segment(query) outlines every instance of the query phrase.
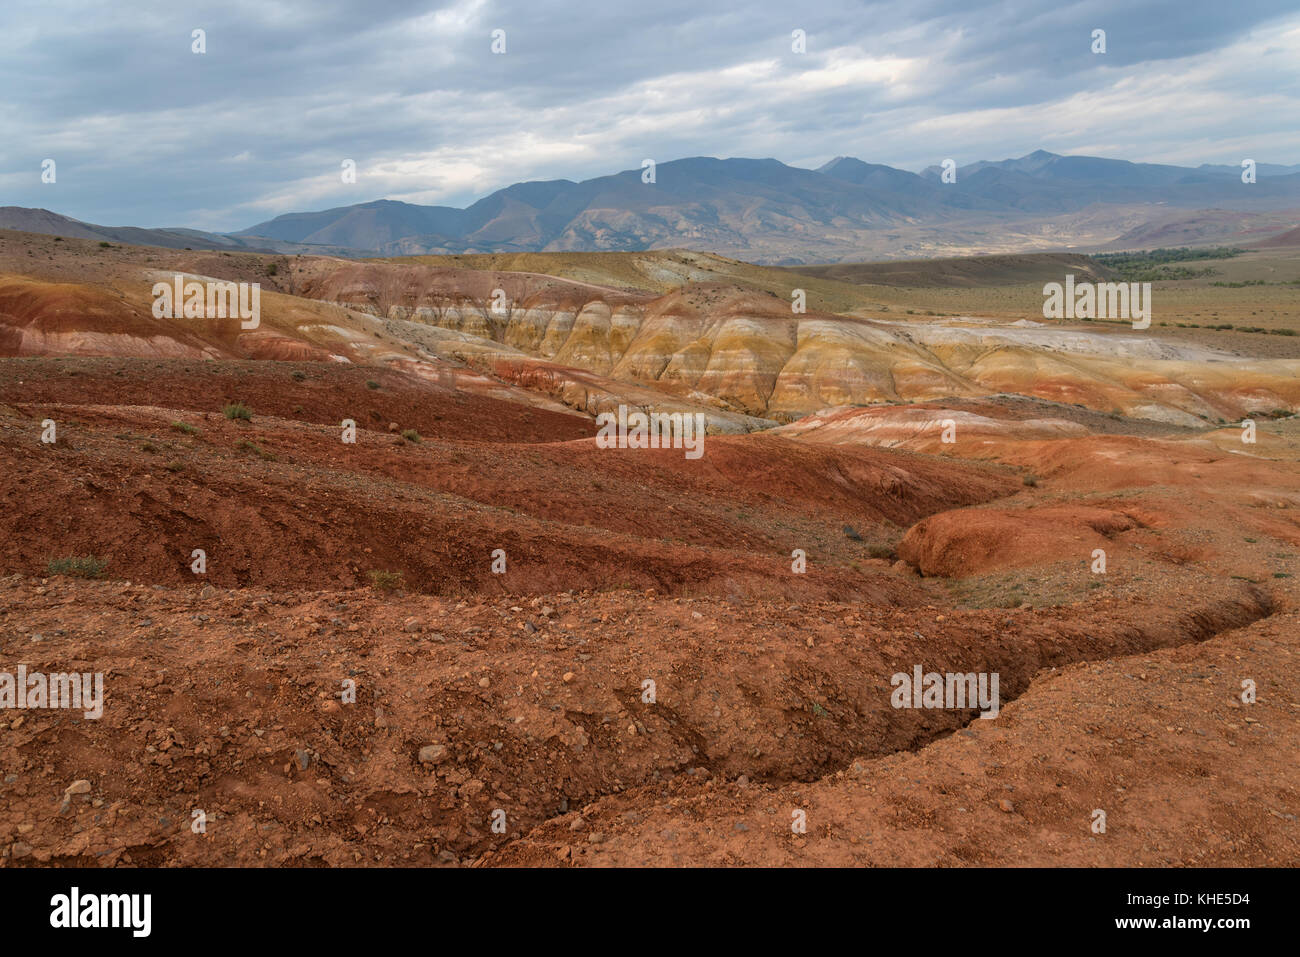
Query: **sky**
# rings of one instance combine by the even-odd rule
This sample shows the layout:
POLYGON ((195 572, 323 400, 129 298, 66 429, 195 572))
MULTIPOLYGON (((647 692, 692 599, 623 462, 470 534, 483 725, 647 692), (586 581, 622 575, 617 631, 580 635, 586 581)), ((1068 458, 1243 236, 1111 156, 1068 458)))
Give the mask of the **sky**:
POLYGON ((960 165, 1023 155, 1037 149, 1181 165, 1300 162, 1300 14, 1295 0, 1041 2, 788 0, 712 3, 707 0, 457 0, 447 3, 358 0, 222 0, 216 3, 46 0, 0 0, 0 205, 41 207, 96 224, 238 230, 287 212, 324 209, 380 198, 461 207, 515 181, 594 177, 688 156, 772 158, 810 168, 843 154, 916 171, 951 157, 960 165), (1106 53, 1092 52, 1097 29, 1105 31, 1106 53), (53 183, 41 181, 46 159, 55 160, 53 183), (343 182, 344 161, 355 162, 355 182, 343 182), (194 31, 202 29, 206 52, 194 53, 194 31), (796 29, 806 36, 804 53, 793 50, 796 29), (492 50, 497 30, 504 31, 504 54, 492 50))

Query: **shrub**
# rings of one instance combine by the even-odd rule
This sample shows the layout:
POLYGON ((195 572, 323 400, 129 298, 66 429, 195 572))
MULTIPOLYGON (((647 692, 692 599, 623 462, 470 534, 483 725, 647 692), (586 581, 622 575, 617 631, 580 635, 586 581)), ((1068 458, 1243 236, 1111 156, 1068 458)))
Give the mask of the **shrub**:
POLYGON ((377 381, 371 380, 367 380, 366 384, 369 389, 375 390, 379 389, 380 385, 377 381))
POLYGON ((267 461, 275 461, 275 455, 263 449, 255 443, 248 440, 241 440, 236 447, 240 450, 250 452, 267 461))
POLYGON ((367 572, 367 576, 374 588, 388 592, 396 590, 404 586, 404 574, 400 571, 393 571, 374 569, 367 572))
POLYGON ((102 578, 108 562, 92 555, 51 559, 47 565, 47 574, 52 576, 59 575, 91 579, 102 578))
POLYGON ((1038 483, 1038 480, 1036 476, 1032 474, 1028 474, 1023 477, 1023 485, 1030 487, 1037 487, 1038 483))
POLYGON ((195 426, 179 421, 175 421, 171 423, 171 427, 178 431, 188 435, 198 434, 200 430, 195 426))
POLYGON ((413 429, 408 429, 401 432, 401 436, 408 441, 418 444, 421 440, 419 433, 413 429))
POLYGON ((234 420, 241 419, 247 421, 251 421, 251 410, 241 403, 236 402, 225 405, 222 410, 224 415, 227 419, 234 420))

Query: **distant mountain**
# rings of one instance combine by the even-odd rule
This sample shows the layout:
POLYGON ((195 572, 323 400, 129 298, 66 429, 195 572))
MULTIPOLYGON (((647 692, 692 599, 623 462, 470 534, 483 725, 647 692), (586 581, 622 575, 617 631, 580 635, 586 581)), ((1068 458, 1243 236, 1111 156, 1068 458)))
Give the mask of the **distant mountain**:
POLYGON ((160 246, 362 256, 560 251, 628 251, 685 247, 760 263, 786 265, 1103 247, 1158 234, 1206 244, 1237 239, 1242 215, 1251 217, 1252 240, 1277 230, 1259 217, 1300 209, 1300 166, 1257 165, 1258 182, 1243 185, 1238 167, 1206 164, 1195 168, 1084 156, 1066 156, 1038 150, 1020 158, 978 162, 957 168, 956 183, 943 183, 940 166, 914 173, 842 155, 814 170, 790 166, 773 159, 695 157, 660 163, 650 184, 638 168, 579 182, 560 180, 518 183, 495 192, 464 209, 381 200, 311 212, 293 212, 228 235, 183 229, 144 229, 90 225, 43 210, 0 207, 0 227, 160 246))
MULTIPOLYGON (((1300 206, 1300 169, 1262 164, 1257 184, 1242 184, 1237 168, 1207 166, 1193 168, 1082 156, 1064 156, 1040 150, 1016 159, 978 162, 958 168, 956 184, 943 184, 938 166, 919 174, 841 156, 814 170, 792 167, 773 159, 695 157, 658 164, 653 184, 644 183, 639 169, 577 182, 562 180, 514 184, 462 209, 383 200, 316 212, 287 214, 233 234, 250 242, 273 240, 370 250, 381 255, 563 251, 624 251, 687 246, 760 262, 787 263, 841 261, 875 251, 892 236, 898 253, 915 255, 941 248, 945 231, 955 242, 978 244, 978 235, 1021 220, 1077 214, 1091 207, 1153 206, 1257 210, 1300 206)), ((1100 240, 1105 241, 1133 227, 1131 214, 1100 240)), ((1079 241, 1063 229, 1059 246, 1079 241)))
POLYGON ((50 235, 118 242, 130 245, 156 246, 175 249, 212 250, 255 252, 310 252, 341 255, 359 255, 361 250, 308 246, 300 243, 265 241, 249 242, 234 236, 184 228, 167 228, 109 227, 87 223, 45 209, 5 206, 0 208, 0 228, 50 235))

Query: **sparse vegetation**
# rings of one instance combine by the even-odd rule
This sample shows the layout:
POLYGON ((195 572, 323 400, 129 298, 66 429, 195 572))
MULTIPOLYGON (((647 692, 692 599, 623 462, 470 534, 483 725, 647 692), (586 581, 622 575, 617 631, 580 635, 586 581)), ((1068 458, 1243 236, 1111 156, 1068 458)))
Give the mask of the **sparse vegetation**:
POLYGON ((251 410, 241 403, 236 402, 225 405, 222 411, 224 416, 230 420, 238 420, 251 421, 252 415, 251 410))
POLYGON ((98 579, 103 577, 108 562, 93 555, 85 556, 68 557, 50 560, 47 565, 47 574, 51 576, 60 575, 90 579, 98 579))
POLYGON ((241 440, 236 447, 239 450, 249 452, 256 455, 260 458, 267 461, 274 461, 276 457, 270 452, 264 449, 252 441, 246 440, 241 440))
POLYGON ((195 426, 179 421, 174 421, 170 424, 172 428, 184 434, 191 435, 199 434, 200 430, 195 426))
POLYGON ((404 587, 404 574, 400 571, 394 571, 373 569, 367 572, 367 577, 374 588, 388 593, 404 587))
POLYGON ((376 381, 372 380, 367 380, 366 385, 369 389, 376 390, 380 388, 380 384, 376 381))
POLYGON ((1119 274, 1125 282, 1143 282, 1198 278, 1214 274, 1215 270, 1210 267, 1198 269, 1167 265, 1172 263, 1202 260, 1223 260, 1242 254, 1245 250, 1234 247, 1216 247, 1200 249, 1182 248, 1159 248, 1150 250, 1095 254, 1092 258, 1119 274))
POLYGON ((421 442, 421 437, 417 431, 413 429, 406 429, 400 433, 402 438, 410 442, 417 444, 421 442))

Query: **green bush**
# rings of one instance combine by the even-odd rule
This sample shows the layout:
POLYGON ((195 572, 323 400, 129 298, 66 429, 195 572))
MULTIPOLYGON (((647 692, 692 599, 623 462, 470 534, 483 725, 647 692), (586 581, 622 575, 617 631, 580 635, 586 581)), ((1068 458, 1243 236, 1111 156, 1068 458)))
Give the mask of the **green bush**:
POLYGON ((47 574, 51 576, 60 575, 91 579, 103 578, 108 562, 91 555, 51 559, 47 564, 47 574))
POLYGON ((224 415, 227 419, 234 420, 241 419, 247 421, 251 421, 251 410, 241 403, 236 402, 225 405, 222 410, 224 415))
POLYGON ((404 583, 404 574, 400 571, 393 571, 374 569, 367 572, 367 576, 374 588, 390 592, 403 587, 404 583))

